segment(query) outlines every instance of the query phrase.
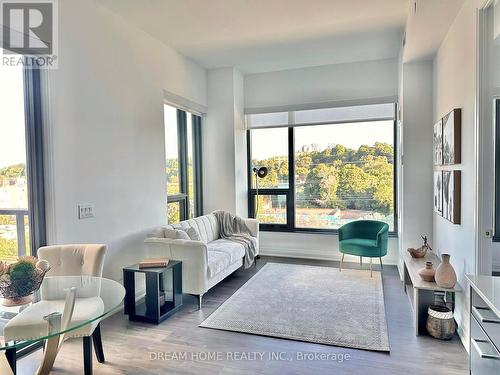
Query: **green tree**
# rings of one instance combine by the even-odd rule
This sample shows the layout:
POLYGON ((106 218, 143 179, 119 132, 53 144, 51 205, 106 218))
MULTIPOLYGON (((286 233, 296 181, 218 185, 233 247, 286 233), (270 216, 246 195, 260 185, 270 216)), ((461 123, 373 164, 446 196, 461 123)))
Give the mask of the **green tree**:
POLYGON ((310 166, 312 162, 312 159, 309 153, 302 153, 302 152, 297 154, 295 162, 295 170, 296 178, 300 180, 304 180, 307 178, 308 174, 310 171, 310 166))
POLYGON ((320 164, 311 170, 307 176, 306 182, 303 195, 308 198, 312 198, 314 203, 318 206, 323 207, 330 207, 336 203, 337 197, 337 191, 339 183, 338 173, 336 167, 332 165, 320 164))
POLYGON ((386 143, 376 142, 374 146, 375 152, 375 156, 383 156, 387 158, 387 160, 392 160, 394 156, 394 149, 392 145, 386 143))
POLYGON ((372 181, 371 176, 363 171, 363 169, 353 164, 344 164, 339 171, 339 177, 338 196, 341 200, 343 207, 354 209, 368 209, 370 196, 369 191, 372 185, 372 181))
MULTIPOLYGON (((376 142, 373 146, 367 145, 361 145, 357 150, 341 145, 336 145, 321 151, 299 152, 295 153, 295 180, 297 207, 315 209, 337 207, 343 209, 374 211, 383 215, 387 215, 394 211, 393 192, 394 150, 392 145, 380 142, 376 142)), ((253 160, 253 166, 265 166, 269 168, 269 174, 266 178, 259 180, 259 187, 275 187, 288 179, 288 160, 286 156, 276 156, 263 160, 253 160)))
POLYGON ((2 169, 0 169, 0 176, 2 176, 6 178, 12 178, 25 177, 26 175, 26 167, 24 163, 20 163, 18 164, 9 166, 2 169))

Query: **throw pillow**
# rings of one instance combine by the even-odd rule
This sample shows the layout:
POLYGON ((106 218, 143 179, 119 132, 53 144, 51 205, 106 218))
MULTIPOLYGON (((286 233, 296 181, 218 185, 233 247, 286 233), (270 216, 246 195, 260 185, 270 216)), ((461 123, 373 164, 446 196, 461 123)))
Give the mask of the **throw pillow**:
POLYGON ((165 238, 174 239, 180 239, 189 240, 190 238, 186 232, 182 230, 172 229, 168 228, 164 228, 164 232, 165 238))
POLYGON ((184 229, 187 234, 191 240, 196 241, 201 241, 201 239, 200 235, 198 231, 195 227, 190 227, 186 229, 184 229))

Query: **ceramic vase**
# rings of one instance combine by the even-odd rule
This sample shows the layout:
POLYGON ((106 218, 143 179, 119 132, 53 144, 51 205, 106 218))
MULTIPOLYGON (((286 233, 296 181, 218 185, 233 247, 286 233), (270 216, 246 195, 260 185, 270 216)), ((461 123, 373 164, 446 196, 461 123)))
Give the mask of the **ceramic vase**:
POLYGON ((433 263, 431 261, 427 261, 426 263, 426 267, 422 268, 418 272, 422 280, 429 282, 431 282, 435 281, 435 271, 433 267, 433 263))
POLYGON ((456 274, 450 262, 450 254, 442 254, 442 260, 441 264, 437 268, 435 274, 435 280, 438 286, 444 288, 452 288, 455 286, 457 279, 456 274))

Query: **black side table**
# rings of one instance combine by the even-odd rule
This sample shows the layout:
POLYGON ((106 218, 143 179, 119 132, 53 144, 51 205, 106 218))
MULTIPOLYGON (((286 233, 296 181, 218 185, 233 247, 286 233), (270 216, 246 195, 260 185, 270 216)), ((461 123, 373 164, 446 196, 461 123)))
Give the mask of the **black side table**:
POLYGON ((179 310, 182 305, 182 261, 170 260, 166 267, 158 268, 148 268, 140 269, 138 264, 123 268, 123 274, 124 286, 126 293, 124 303, 125 314, 129 314, 129 320, 159 324, 179 310), (145 300, 137 304, 135 300, 135 273, 141 273, 145 274, 146 284, 146 293, 145 300), (172 286, 172 298, 167 300, 166 298, 160 298, 160 295, 165 295, 163 288, 165 277, 171 276, 172 286))

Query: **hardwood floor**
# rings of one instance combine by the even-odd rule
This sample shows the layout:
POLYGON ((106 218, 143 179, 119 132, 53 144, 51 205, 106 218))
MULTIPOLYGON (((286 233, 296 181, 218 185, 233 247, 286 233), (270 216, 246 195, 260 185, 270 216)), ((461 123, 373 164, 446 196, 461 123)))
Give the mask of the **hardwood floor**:
MULTIPOLYGON (((102 332, 106 363, 100 364, 94 359, 94 371, 95 375, 124 374, 240 374, 361 374, 366 375, 385 374, 467 374, 467 354, 458 337, 446 342, 427 337, 415 337, 412 325, 410 304, 400 281, 396 267, 384 266, 383 279, 389 337, 391 349, 390 354, 307 343, 261 336, 202 328, 197 326, 267 262, 283 262, 337 267, 337 262, 282 258, 261 257, 256 266, 246 270, 239 270, 204 295, 202 311, 197 310, 197 299, 185 294, 182 310, 158 326, 131 322, 122 314, 116 314, 102 323, 102 332), (226 357, 235 352, 263 352, 263 359, 231 360, 226 357), (330 358, 298 360, 303 353, 322 355, 330 354, 330 358), (163 353, 164 360, 156 359, 157 353, 163 353), (202 357, 209 353, 215 357, 208 359, 202 357), (172 359, 174 352, 180 358, 172 359), (187 357, 183 360, 184 352, 187 357)), ((83 353, 81 340, 73 340, 64 344, 56 362, 53 374, 83 374, 83 353)), ((41 357, 40 351, 18 361, 18 374, 32 374, 41 357)), ((346 268, 358 268, 358 263, 343 263, 346 268)))

